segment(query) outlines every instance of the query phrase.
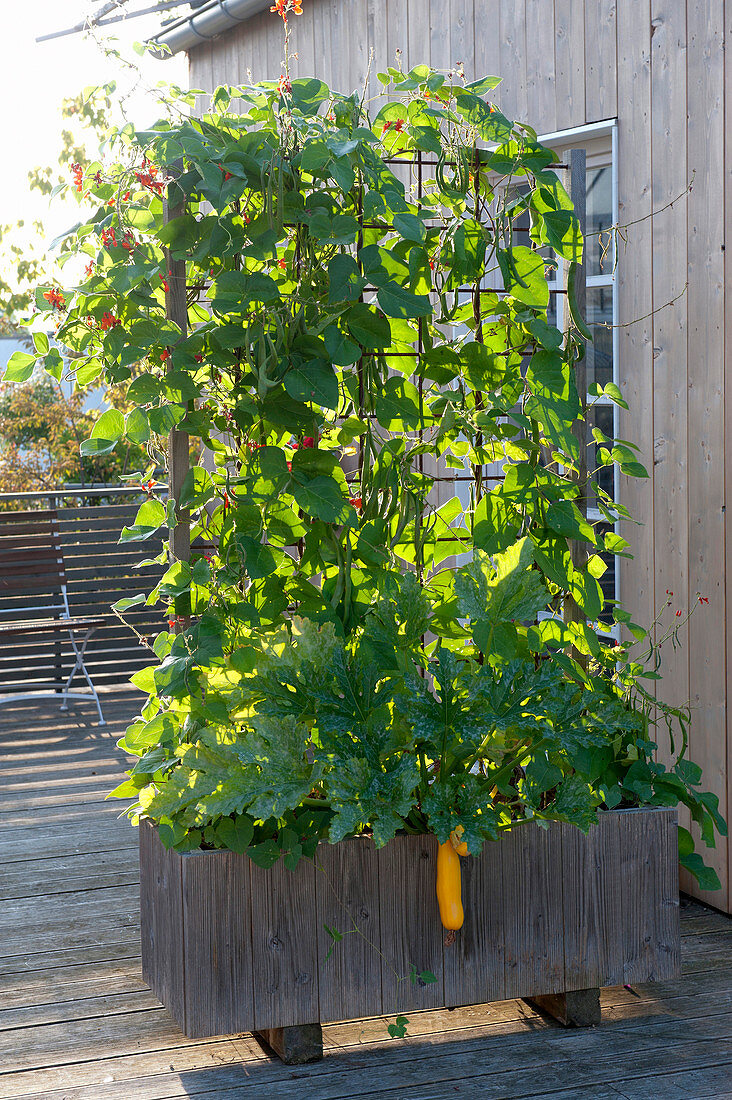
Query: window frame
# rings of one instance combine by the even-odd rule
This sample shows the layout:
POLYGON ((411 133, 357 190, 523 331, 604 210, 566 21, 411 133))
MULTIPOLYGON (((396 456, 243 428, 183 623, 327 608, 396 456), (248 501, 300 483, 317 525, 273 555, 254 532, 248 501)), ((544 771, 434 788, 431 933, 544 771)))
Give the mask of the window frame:
MULTIPOLYGON (((583 147, 587 154, 587 169, 611 167, 611 226, 619 225, 618 190, 618 160, 617 119, 599 122, 539 136, 538 140, 555 151, 559 162, 564 162, 571 148, 583 147)), ((612 255, 608 271, 601 274, 586 274, 586 286, 589 291, 594 287, 612 287, 612 383, 619 384, 619 345, 617 275, 618 265, 617 240, 612 240, 612 255)), ((612 427, 613 435, 617 437, 619 429, 619 407, 607 397, 592 397, 586 393, 587 402, 594 407, 611 407, 613 412, 612 427)), ((557 327, 563 330, 565 303, 563 295, 554 293, 557 327)), ((615 558, 614 598, 617 602, 621 599, 621 573, 619 560, 615 558)), ((563 261, 559 260, 554 278, 549 284, 552 291, 563 287, 563 261)), ((613 463, 613 498, 617 501, 619 486, 619 465, 613 463)), ((596 523, 604 518, 597 508, 588 507, 588 519, 596 523)), ((619 636, 619 628, 613 627, 612 636, 619 636)), ((613 525, 615 531, 619 533, 619 519, 613 525)))

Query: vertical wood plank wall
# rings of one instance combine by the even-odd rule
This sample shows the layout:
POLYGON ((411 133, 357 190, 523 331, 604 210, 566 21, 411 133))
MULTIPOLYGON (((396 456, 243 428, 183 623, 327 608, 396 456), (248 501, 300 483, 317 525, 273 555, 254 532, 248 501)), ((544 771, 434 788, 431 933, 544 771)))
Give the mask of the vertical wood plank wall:
MULTIPOLYGON (((725 228, 732 228, 731 167, 725 168, 725 127, 732 127, 732 102, 726 103, 724 36, 726 20, 732 35, 732 0, 439 0, 306 0, 303 17, 292 19, 295 75, 316 75, 345 93, 364 85, 370 49, 375 51, 368 93, 377 93, 376 72, 393 63, 399 49, 403 68, 423 61, 441 69, 463 64, 467 79, 488 73, 504 77, 495 98, 507 114, 546 133, 617 117, 620 223, 630 223, 618 255, 619 378, 632 410, 621 419, 620 436, 638 441, 651 478, 641 483, 621 479, 621 499, 642 522, 623 531, 633 545, 634 559, 620 562, 621 598, 642 624, 649 624, 673 590, 673 611, 693 603, 698 593, 709 598, 682 631, 682 647, 666 655, 661 693, 675 702, 692 702, 691 756, 704 768, 704 784, 716 794, 728 819, 732 810, 732 768, 726 759, 732 739, 732 708, 727 707, 727 653, 732 640, 732 602, 726 599, 726 577, 732 577, 732 550, 726 549, 725 464, 732 470, 732 453, 725 452, 725 404, 732 410, 732 393, 725 388, 725 362, 732 364, 732 342, 725 334, 725 295, 725 228)), ((208 92, 219 83, 278 78, 281 71, 281 26, 267 10, 232 32, 191 52, 191 84, 208 92)), ((705 857, 716 866, 723 890, 701 895, 685 874, 681 886, 723 909, 732 908, 732 847, 723 842, 705 857)))

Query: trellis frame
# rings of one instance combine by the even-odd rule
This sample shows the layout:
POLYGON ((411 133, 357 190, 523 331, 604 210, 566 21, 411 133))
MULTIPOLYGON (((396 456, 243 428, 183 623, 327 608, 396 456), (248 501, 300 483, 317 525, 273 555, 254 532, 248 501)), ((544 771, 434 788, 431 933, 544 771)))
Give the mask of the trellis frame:
MULTIPOLYGON (((176 526, 171 530, 169 549, 171 561, 190 561, 190 514, 180 503, 181 490, 190 467, 189 438, 187 431, 174 426, 168 436, 169 499, 175 501, 176 526)), ((167 264, 166 317, 177 325, 184 340, 188 329, 186 263, 185 259, 174 259, 169 248, 164 248, 167 264)), ((584 519, 587 515, 586 409, 587 379, 585 359, 583 355, 574 365, 575 381, 581 404, 582 418, 575 421, 572 429, 580 447, 577 478, 580 494, 576 503, 584 519)), ((586 223, 586 151, 582 148, 571 149, 568 163, 558 162, 547 167, 566 171, 565 188, 571 200, 584 238, 586 223)), ((165 224, 185 214, 185 201, 177 182, 183 164, 177 162, 168 169, 169 182, 163 201, 163 220, 165 224)), ((421 208, 424 195, 424 168, 437 166, 438 161, 425 159, 420 149, 414 157, 383 157, 383 163, 416 169, 417 205, 421 208)), ((434 481, 456 483, 466 481, 474 483, 476 504, 482 495, 485 476, 482 466, 475 465, 471 475, 443 477, 435 473, 434 481)), ((574 292, 579 313, 584 316, 586 297, 586 268, 584 263, 575 265, 574 292)), ((473 298, 477 325, 476 334, 480 333, 479 297, 481 293, 497 291, 472 284, 457 288, 456 295, 467 294, 473 298)), ((179 597, 175 601, 177 628, 183 629, 190 622, 190 596, 179 597)), ((363 229, 388 227, 364 222, 362 191, 358 190, 359 231, 356 245, 360 251, 363 229)), ((584 621, 585 616, 569 595, 565 602, 564 613, 566 621, 584 621)), ((586 558, 585 544, 572 540, 570 544, 573 566, 581 568, 586 558)), ((365 415, 363 408, 363 355, 358 364, 360 416, 365 415)), ((418 341, 414 352, 418 361, 423 352, 422 318, 418 318, 418 341)), ((550 289, 550 293, 566 295, 569 264, 564 264, 564 287, 550 289)), ((390 353, 389 358, 412 356, 410 352, 390 353)), ((565 331, 570 327, 569 310, 564 310, 565 331)), ((417 387, 422 404, 423 380, 420 376, 417 387)), ((424 473, 424 456, 420 454, 418 464, 419 471, 424 473)), ((362 465, 362 451, 359 447, 358 468, 360 473, 362 465)), ((377 288, 365 285, 364 292, 374 292, 377 288)), ((482 400, 481 392, 476 390, 476 404, 482 400)), ((502 476, 488 475, 488 480, 501 480, 502 476)), ((424 431, 420 427, 418 435, 421 441, 424 431)), ((447 535, 437 541, 451 541, 447 535)))

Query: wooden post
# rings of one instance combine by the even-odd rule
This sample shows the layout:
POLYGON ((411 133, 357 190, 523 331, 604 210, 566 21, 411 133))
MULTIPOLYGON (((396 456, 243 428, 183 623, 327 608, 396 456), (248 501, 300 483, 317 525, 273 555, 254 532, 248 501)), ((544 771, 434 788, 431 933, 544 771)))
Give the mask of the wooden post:
MULTIPOLYGON (((600 1023, 599 987, 562 992, 528 999, 530 1003, 554 1017, 566 1027, 594 1026, 600 1023)), ((580 492, 575 502, 583 518, 587 519, 587 379, 586 356, 582 355, 574 364, 575 381, 580 403, 581 418, 574 421, 571 431, 577 441, 579 454, 576 477, 580 492)), ((586 229, 586 150, 573 148, 569 153, 568 191, 584 238, 586 229)), ((586 304, 586 267, 584 263, 575 265, 564 264, 564 332, 569 333, 572 327, 568 296, 570 272, 573 274, 575 308, 584 319, 586 304)), ((583 569, 587 560, 586 544, 579 540, 570 540, 569 544, 572 566, 579 570, 583 569)), ((565 622, 585 622, 587 617, 571 596, 565 596, 564 615, 565 622)), ((586 665, 586 658, 575 649, 571 653, 580 664, 586 665)))
MULTIPOLYGON (((587 517, 587 379, 586 358, 584 355, 574 363, 575 382, 578 393, 582 418, 574 421, 572 432, 577 441, 579 454, 576 476, 579 488, 579 496, 574 500, 583 518, 587 517)), ((569 154, 568 190, 583 236, 586 228, 586 153, 584 149, 572 149, 569 154)), ((586 268, 584 264, 574 265, 574 297, 579 314, 584 317, 586 302, 586 268)), ((586 543, 578 540, 570 540, 569 545, 572 563, 575 568, 582 569, 587 561, 586 543)), ((564 329, 567 334, 572 327, 567 291, 572 264, 565 263, 563 268, 564 310, 564 329)), ((585 615, 570 595, 564 601, 564 622, 585 622, 585 615)), ((579 654, 575 652, 574 657, 583 662, 579 654)))
MULTIPOLYGON (((190 561, 190 518, 188 510, 179 508, 179 501, 182 486, 189 469, 189 437, 187 432, 174 427, 168 436, 168 498, 175 501, 177 525, 170 532, 169 552, 172 561, 190 561)), ((170 249, 165 248, 164 253, 167 265, 166 316, 180 328, 182 340, 187 337, 187 299, 186 264, 184 259, 173 259, 170 249)), ((182 162, 177 162, 168 171, 174 177, 168 185, 163 202, 165 224, 185 213, 185 200, 176 181, 182 167, 182 162)), ((176 618, 184 620, 178 626, 187 626, 190 615, 190 597, 186 595, 175 599, 176 618)), ((173 368, 168 360, 168 372, 173 368)))
POLYGON ((315 1062, 323 1059, 323 1049, 322 1026, 316 1023, 260 1030, 252 1033, 268 1047, 275 1052, 285 1065, 297 1065, 315 1062))
POLYGON ((588 989, 568 991, 563 993, 545 995, 527 998, 526 1001, 557 1020, 565 1027, 584 1027, 600 1025, 601 1019, 600 992, 597 987, 588 989))

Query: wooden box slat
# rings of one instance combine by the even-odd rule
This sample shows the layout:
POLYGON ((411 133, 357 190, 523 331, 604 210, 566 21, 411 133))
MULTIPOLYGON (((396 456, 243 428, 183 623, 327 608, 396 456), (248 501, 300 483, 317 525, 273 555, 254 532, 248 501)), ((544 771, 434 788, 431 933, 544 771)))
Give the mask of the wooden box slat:
POLYGON ((290 1026, 305 1022, 315 1022, 318 1018, 318 986, 319 972, 317 950, 315 886, 315 868, 311 861, 300 861, 295 871, 287 871, 281 859, 274 867, 265 870, 251 863, 252 912, 251 927, 251 951, 253 962, 254 1000, 254 1020, 250 1029, 259 1030, 290 1026))
POLYGON ((314 861, 302 861, 292 873, 281 862, 265 871, 232 852, 167 852, 149 822, 140 826, 143 975, 189 1036, 194 1038, 447 1006, 454 1007, 510 997, 537 997, 604 985, 671 979, 679 974, 679 927, 676 810, 654 808, 604 812, 587 837, 568 825, 522 826, 485 846, 480 858, 462 860, 465 923, 452 943, 445 943, 435 893, 437 841, 431 836, 400 836, 378 852, 367 837, 320 845, 314 861), (436 983, 412 983, 410 967, 435 973, 436 983), (335 946, 323 927, 326 923, 345 935, 335 946))
POLYGON ((184 956, 183 946, 184 920, 181 884, 181 859, 172 859, 160 841, 156 831, 148 824, 140 828, 140 847, 141 965, 143 978, 180 1024, 185 1032, 188 1024, 184 1000, 184 956))
POLYGON ((381 958, 379 954, 381 935, 379 904, 379 854, 370 838, 358 837, 336 845, 320 844, 316 856, 317 925, 320 989, 319 1002, 320 1020, 324 1022, 382 1014, 381 958), (336 944, 326 930, 326 925, 342 934, 344 938, 336 944))
POLYGON ((479 859, 469 858, 462 860, 462 894, 465 922, 453 944, 444 947, 445 1006, 449 1008, 472 1003, 482 1003, 506 999, 505 980, 504 915, 502 881, 503 843, 486 843, 479 859))
POLYGON ((615 949, 618 931, 622 924, 621 859, 627 828, 621 828, 621 823, 627 819, 616 813, 607 813, 600 816, 597 826, 586 836, 572 826, 562 825, 563 903, 565 919, 565 991, 620 984, 624 982, 622 954, 615 949))
POLYGON ((678 865, 676 859, 669 859, 669 852, 676 852, 676 837, 670 838, 668 816, 629 811, 625 832, 621 839, 621 866, 623 901, 622 924, 624 941, 623 980, 627 984, 670 979, 678 973, 679 960, 678 921, 678 865))
POLYGON ((183 932, 184 936, 185 978, 184 987, 187 1034, 192 1038, 207 1036, 206 1022, 215 1018, 222 1033, 236 1033, 250 1029, 254 1010, 252 953, 250 948, 252 915, 250 861, 230 852, 210 852, 212 858, 182 860, 182 908, 186 916, 183 932))
POLYGON ((390 1015, 417 1009, 427 1009, 444 1005, 444 984, 442 946, 444 930, 441 924, 435 889, 435 873, 438 843, 434 836, 421 835, 400 837, 379 850, 379 877, 381 940, 381 965, 383 1012, 390 1015), (429 970, 437 978, 436 982, 426 984, 419 979, 411 981, 412 966, 419 973, 429 970))
POLYGON ((564 947, 563 942, 561 824, 551 821, 546 828, 521 826, 511 831, 500 841, 503 859, 502 869, 505 957, 505 996, 510 999, 529 996, 540 986, 544 992, 557 992, 564 987, 564 947))

